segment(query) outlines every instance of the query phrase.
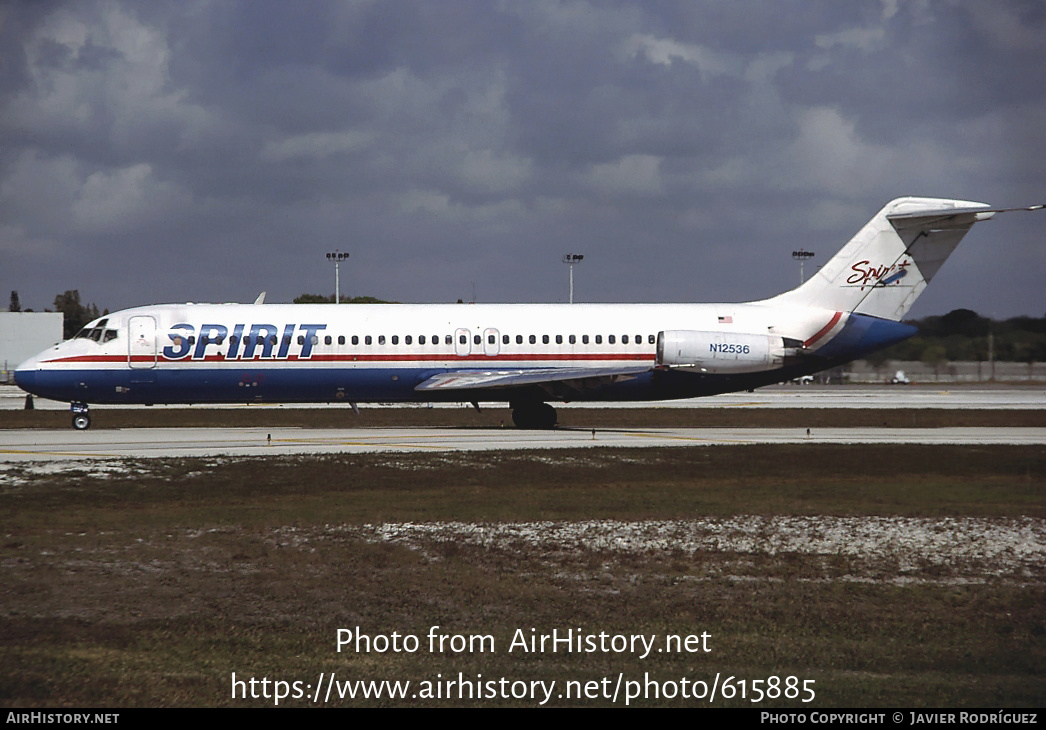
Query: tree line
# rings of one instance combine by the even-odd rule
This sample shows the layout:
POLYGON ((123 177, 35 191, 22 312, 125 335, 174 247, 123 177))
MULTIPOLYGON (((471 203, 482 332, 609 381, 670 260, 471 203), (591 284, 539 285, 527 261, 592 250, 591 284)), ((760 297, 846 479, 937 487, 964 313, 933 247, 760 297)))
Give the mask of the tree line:
MULTIPOLYGON (((335 303, 335 295, 326 295, 310 294, 306 293, 294 298, 293 303, 297 304, 324 303, 335 303)), ((340 303, 357 304, 386 303, 395 303, 369 296, 359 296, 349 297, 341 294, 340 303)))
MULTIPOLYGON (((96 304, 83 302, 78 290, 68 290, 54 298, 53 308, 43 310, 49 312, 61 312, 63 316, 63 336, 67 339, 73 336, 88 323, 109 313, 108 308, 100 311, 96 304)), ((294 299, 294 303, 334 303, 334 295, 327 296, 312 294, 303 294, 294 299)), ((384 300, 368 296, 347 297, 343 295, 341 299, 342 303, 364 304, 369 303, 391 303, 384 300)), ((13 312, 33 312, 31 308, 22 309, 19 292, 11 290, 8 311, 13 312)))
POLYGON ((866 358, 872 363, 896 360, 920 361, 932 364, 957 361, 1046 362, 1046 316, 1039 318, 1020 316, 998 321, 984 317, 969 309, 956 309, 947 314, 906 321, 920 329, 917 335, 866 358))
MULTIPOLYGON (((73 336, 88 323, 97 318, 109 313, 108 308, 100 312, 98 308, 94 303, 88 304, 82 302, 78 290, 68 290, 56 296, 54 300, 53 309, 45 309, 44 312, 61 312, 63 316, 63 337, 67 339, 73 336)), ((33 312, 31 308, 22 309, 19 295, 17 291, 11 291, 8 312, 33 312)))

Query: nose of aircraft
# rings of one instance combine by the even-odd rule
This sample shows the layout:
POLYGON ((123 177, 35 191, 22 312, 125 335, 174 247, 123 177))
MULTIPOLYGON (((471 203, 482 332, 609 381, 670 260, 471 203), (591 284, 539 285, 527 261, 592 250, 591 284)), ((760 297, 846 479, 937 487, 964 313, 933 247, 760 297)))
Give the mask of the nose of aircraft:
POLYGON ((34 357, 20 364, 16 369, 14 373, 14 378, 15 384, 24 390, 31 392, 36 383, 37 372, 38 368, 38 358, 34 357))

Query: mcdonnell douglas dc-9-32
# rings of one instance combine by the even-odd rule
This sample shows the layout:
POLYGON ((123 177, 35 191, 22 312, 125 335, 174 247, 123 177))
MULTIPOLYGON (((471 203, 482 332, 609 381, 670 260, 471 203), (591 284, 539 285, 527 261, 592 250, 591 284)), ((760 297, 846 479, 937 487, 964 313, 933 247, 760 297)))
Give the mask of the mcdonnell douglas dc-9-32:
POLYGON ((558 414, 548 402, 666 400, 741 391, 809 375, 857 359, 912 336, 917 329, 900 321, 972 225, 1002 212, 1043 208, 993 208, 981 202, 904 196, 887 204, 831 260, 797 288, 764 301, 715 304, 167 304, 127 309, 96 319, 74 337, 19 365, 14 380, 25 392, 70 403, 75 429, 90 427, 89 404, 346 403, 376 402, 507 401, 520 428, 553 428, 558 414))

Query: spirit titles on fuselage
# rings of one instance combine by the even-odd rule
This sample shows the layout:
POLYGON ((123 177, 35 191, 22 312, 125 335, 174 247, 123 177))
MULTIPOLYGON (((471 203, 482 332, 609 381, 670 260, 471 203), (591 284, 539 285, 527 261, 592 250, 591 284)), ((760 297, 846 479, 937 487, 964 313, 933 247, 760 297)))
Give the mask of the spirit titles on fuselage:
POLYGON ((180 323, 173 326, 167 334, 172 343, 162 350, 163 357, 168 360, 180 360, 188 357, 192 360, 204 360, 208 358, 207 346, 221 347, 228 338, 228 350, 223 353, 212 352, 209 358, 220 357, 226 360, 285 359, 289 357, 292 343, 299 338, 301 351, 294 357, 298 359, 309 359, 318 340, 317 333, 326 329, 327 324, 287 324, 283 326, 282 337, 278 326, 270 324, 252 324, 245 337, 246 324, 234 324, 231 335, 227 326, 219 324, 200 324, 198 335, 194 326, 187 323, 180 323))

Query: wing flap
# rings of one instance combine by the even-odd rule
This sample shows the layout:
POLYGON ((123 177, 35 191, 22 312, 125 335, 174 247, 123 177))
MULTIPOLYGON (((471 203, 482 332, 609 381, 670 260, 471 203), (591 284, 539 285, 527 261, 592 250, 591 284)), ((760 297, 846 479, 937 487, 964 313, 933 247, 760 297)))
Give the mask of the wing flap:
POLYGON ((526 386, 561 385, 580 390, 631 378, 654 369, 649 365, 641 366, 597 368, 550 368, 448 371, 434 375, 416 386, 416 391, 491 389, 512 388, 526 386))

